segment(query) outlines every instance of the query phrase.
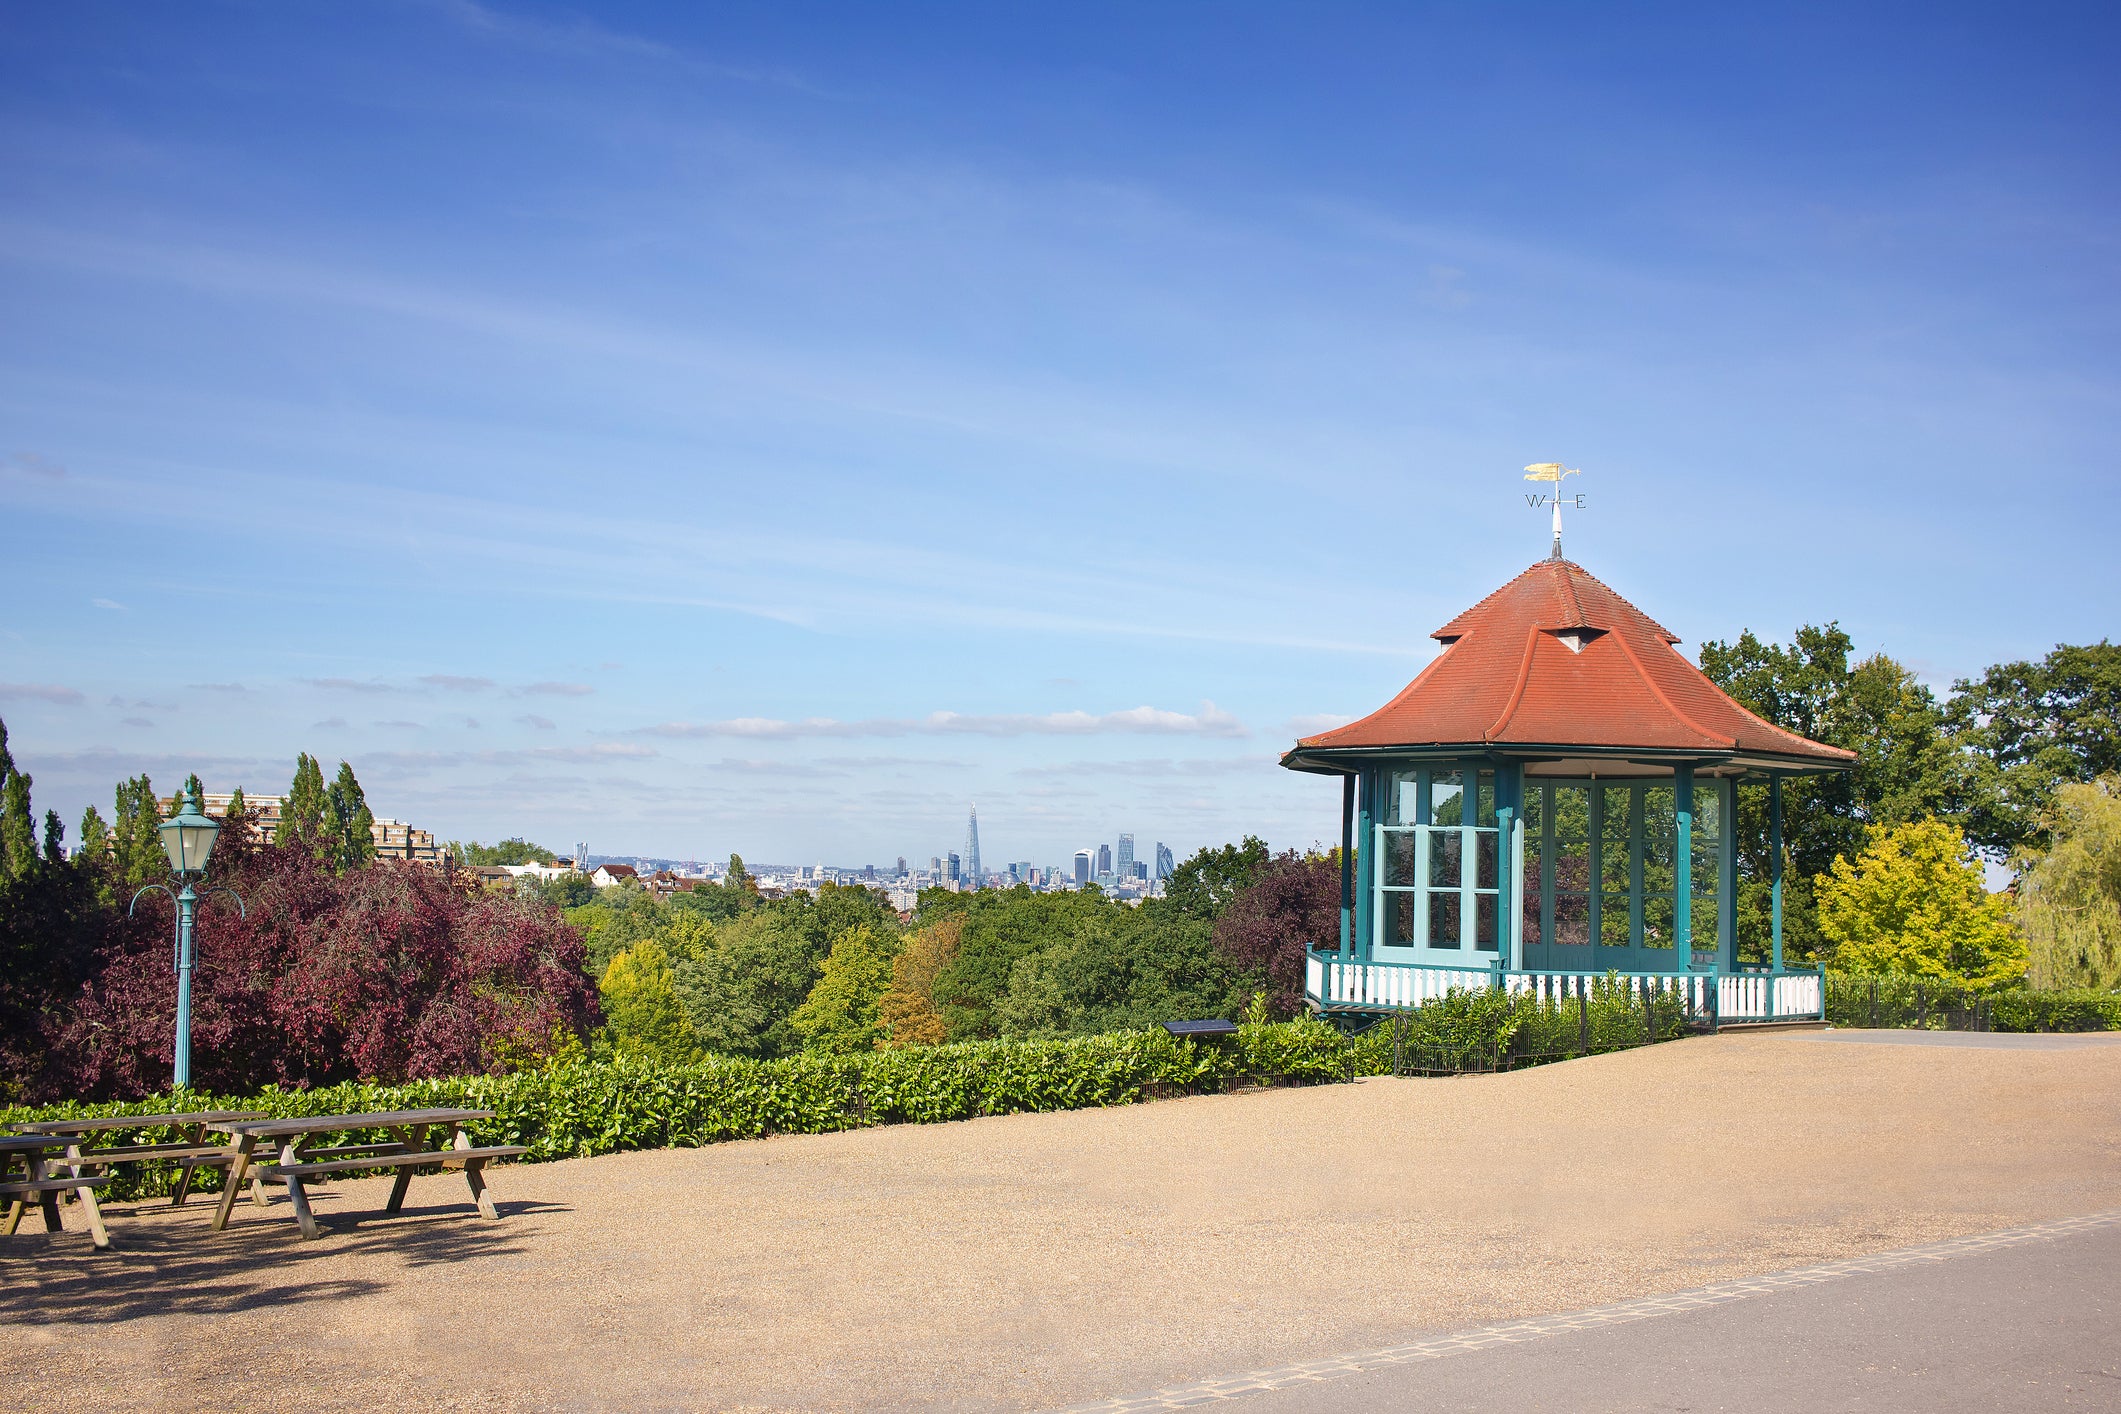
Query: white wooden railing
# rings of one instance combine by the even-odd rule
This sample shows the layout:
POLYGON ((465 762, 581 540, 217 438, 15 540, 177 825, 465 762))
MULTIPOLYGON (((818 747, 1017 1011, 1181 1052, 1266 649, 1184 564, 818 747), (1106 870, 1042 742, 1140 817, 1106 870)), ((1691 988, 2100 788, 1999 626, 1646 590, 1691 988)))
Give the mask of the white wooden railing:
MULTIPOLYGON (((1601 979, 1611 977, 1638 991, 1643 988, 1682 993, 1694 1015, 1725 1023, 1819 1019, 1824 1017, 1823 978, 1817 973, 1633 972, 1629 973, 1553 970, 1530 971, 1514 970, 1498 974, 1501 987, 1557 1004, 1588 990, 1601 979)), ((1352 961, 1315 951, 1306 956, 1306 993, 1310 1000, 1326 1009, 1373 1011, 1414 1007, 1454 990, 1475 990, 1497 985, 1498 975, 1494 969, 1435 967, 1405 963, 1352 961)))

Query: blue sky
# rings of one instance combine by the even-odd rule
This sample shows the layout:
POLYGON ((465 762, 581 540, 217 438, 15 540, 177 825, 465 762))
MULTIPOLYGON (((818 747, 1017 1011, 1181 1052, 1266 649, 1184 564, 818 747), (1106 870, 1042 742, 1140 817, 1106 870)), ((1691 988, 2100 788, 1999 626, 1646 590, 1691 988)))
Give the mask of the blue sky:
POLYGON ((1047 862, 1125 829, 1183 852, 1251 830, 1289 845, 1332 836, 1338 791, 1272 764, 1296 732, 1378 706, 1430 657, 1429 632, 1545 551, 1518 468, 1555 457, 1584 468, 1570 554, 1692 643, 1831 619, 1937 682, 2114 631, 2118 320, 2116 24, 2102 8, 1194 5, 558 6, 435 4, 0 8, 0 506, 10 593, 0 624, 0 708, 38 798, 72 823, 124 773, 281 789, 298 749, 354 762, 377 810, 459 838, 515 834, 602 851, 862 864, 952 849, 976 800, 987 859, 1047 862))

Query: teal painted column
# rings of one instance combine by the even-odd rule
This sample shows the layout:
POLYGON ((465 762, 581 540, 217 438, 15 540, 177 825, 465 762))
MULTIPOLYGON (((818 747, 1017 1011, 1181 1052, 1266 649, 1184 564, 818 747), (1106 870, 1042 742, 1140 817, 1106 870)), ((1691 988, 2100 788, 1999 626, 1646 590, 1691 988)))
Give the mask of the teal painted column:
POLYGON ((1778 975, 1784 967, 1783 946, 1783 887, 1784 865, 1782 780, 1778 772, 1769 775, 1769 840, 1771 896, 1771 968, 1778 975))
POLYGON ((1739 963, 1737 939, 1737 880, 1736 837, 1738 790, 1735 778, 1718 778, 1718 952, 1720 969, 1727 972, 1737 972, 1739 963))
POLYGON ((1674 778, 1675 812, 1676 819, 1674 900, 1675 962, 1680 972, 1691 971, 1691 882, 1693 803, 1693 769, 1690 764, 1675 767, 1674 778))
MULTIPOLYGON (((1513 903, 1515 810, 1513 805, 1498 805, 1496 813, 1497 829, 1496 844, 1496 969, 1498 977, 1511 968, 1515 913, 1513 903)), ((1498 771, 1497 789, 1500 795, 1502 786, 1501 775, 1498 771)))
POLYGON ((1358 848, 1355 888, 1354 937, 1351 946, 1351 956, 1365 960, 1372 956, 1370 949, 1374 931, 1375 889, 1380 861, 1376 857, 1373 824, 1376 773, 1375 769, 1365 768, 1358 779, 1356 825, 1358 848))
POLYGON ((1353 888, 1352 877, 1356 791, 1356 777, 1351 774, 1343 776, 1342 825, 1340 869, 1340 925, 1339 952, 1343 961, 1350 957, 1353 926, 1353 888))

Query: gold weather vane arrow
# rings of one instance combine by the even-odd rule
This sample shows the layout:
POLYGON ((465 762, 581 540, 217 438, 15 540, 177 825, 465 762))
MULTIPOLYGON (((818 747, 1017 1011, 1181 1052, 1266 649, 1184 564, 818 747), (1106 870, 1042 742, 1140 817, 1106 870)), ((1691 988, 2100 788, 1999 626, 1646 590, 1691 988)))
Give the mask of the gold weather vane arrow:
MULTIPOLYGON (((1579 469, 1570 469, 1557 462, 1530 464, 1524 468, 1524 480, 1551 484, 1554 488, 1551 494, 1527 494, 1528 505, 1536 508, 1545 503, 1551 503, 1553 540, 1550 558, 1556 560, 1563 559, 1561 543, 1562 531, 1562 504, 1561 483, 1565 477, 1581 474, 1579 469)), ((1583 496, 1579 493, 1574 498, 1575 508, 1584 509, 1583 496)))

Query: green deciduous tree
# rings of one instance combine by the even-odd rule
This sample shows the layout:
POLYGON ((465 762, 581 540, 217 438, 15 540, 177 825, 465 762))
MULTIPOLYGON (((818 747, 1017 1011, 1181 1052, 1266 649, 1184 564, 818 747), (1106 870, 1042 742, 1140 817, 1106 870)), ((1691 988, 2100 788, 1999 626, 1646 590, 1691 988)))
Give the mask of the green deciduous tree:
POLYGON ((833 941, 816 983, 789 1021, 810 1049, 843 1054, 876 1049, 884 1036, 878 1013, 880 999, 892 982, 893 964, 899 952, 900 940, 865 924, 846 930, 833 941))
POLYGON ((1817 882, 1819 927, 1834 966, 1842 971, 1956 979, 1982 986, 2000 986, 2020 979, 2027 969, 2027 947, 2015 924, 2011 900, 1985 891, 1981 870, 1956 828, 1935 819, 1869 829, 1866 846, 1852 859, 1841 856, 1817 882))
POLYGON ((2093 645, 2059 645, 2042 660, 1998 664, 1976 680, 1956 682, 1949 712, 1972 771, 1966 829, 1971 840, 1998 861, 2015 849, 2045 847, 2055 793, 2065 783, 2084 783, 2121 770, 2121 647, 2103 640, 2093 645))
POLYGON ((2061 784, 2042 832, 2050 841, 2046 850, 2018 857, 2020 917, 2030 948, 2030 982, 2037 988, 2086 987, 2121 990, 2121 777, 2109 775, 2089 784, 2061 784))
POLYGON ((10 768, 0 784, 0 868, 8 877, 19 878, 29 873, 37 860, 35 832, 31 809, 31 777, 19 770, 10 768))
MULTIPOLYGON (((1838 858, 1861 850, 1869 827, 1937 816, 1955 818, 1964 798, 1966 772, 1934 695, 1897 662, 1879 653, 1851 664, 1852 640, 1835 624, 1799 627, 1789 645, 1766 643, 1747 630, 1734 643, 1706 642, 1699 653, 1702 670, 1738 702, 1769 722, 1816 741, 1856 752, 1854 769, 1833 775, 1789 779, 1784 785, 1785 949, 1790 961, 1815 959, 1821 944, 1812 882, 1838 858)), ((1748 958, 1768 955, 1770 854, 1766 790, 1741 789, 1736 833, 1740 886, 1737 904, 1740 952, 1748 958)))
POLYGON ((1177 866, 1165 886, 1165 898, 1176 911, 1213 922, 1236 895, 1251 885, 1258 871, 1270 855, 1265 841, 1247 834, 1241 844, 1228 844, 1216 849, 1204 848, 1177 866))
POLYGON ((490 866, 536 864, 550 866, 557 856, 553 851, 517 835, 488 846, 477 842, 452 842, 447 848, 461 864, 468 866, 490 866))

